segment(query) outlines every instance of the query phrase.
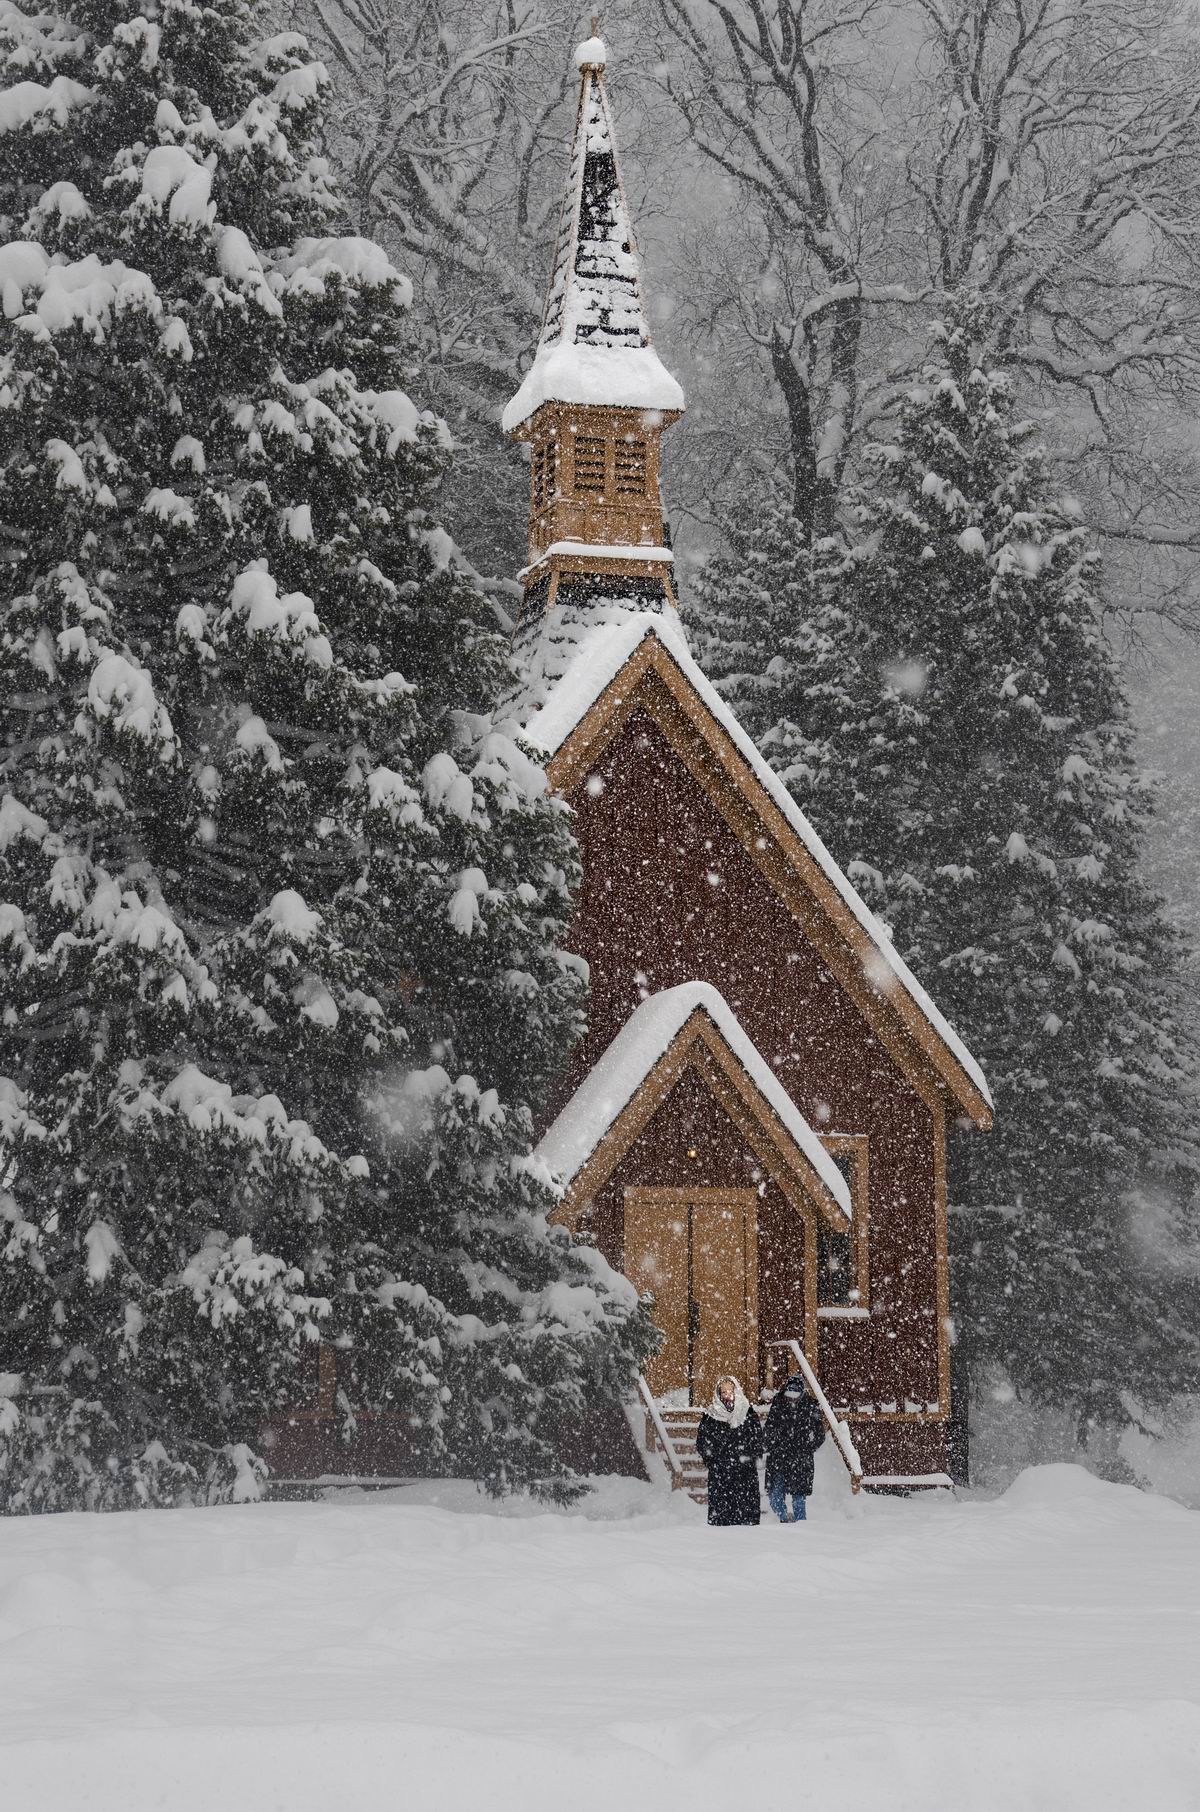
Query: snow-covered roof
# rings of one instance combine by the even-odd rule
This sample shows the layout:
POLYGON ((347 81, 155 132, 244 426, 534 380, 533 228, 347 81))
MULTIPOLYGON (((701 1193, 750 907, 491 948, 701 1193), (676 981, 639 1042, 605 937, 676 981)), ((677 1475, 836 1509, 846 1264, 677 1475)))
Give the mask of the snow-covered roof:
POLYGON ((853 1214, 851 1196, 843 1175, 716 988, 701 982, 690 982, 659 992, 638 1006, 541 1140, 536 1153, 560 1180, 567 1183, 576 1176, 652 1073, 695 1011, 702 1010, 846 1216, 853 1214))
POLYGON ((990 1109, 994 1103, 981 1067, 895 949, 889 935, 845 875, 783 783, 694 661, 674 612, 645 613, 616 609, 591 620, 555 622, 556 611, 540 624, 537 638, 542 654, 533 656, 530 684, 522 701, 525 735, 548 759, 561 747, 648 637, 656 637, 712 718, 720 725, 773 803, 868 936, 879 961, 868 980, 884 994, 898 987, 908 996, 990 1109))
POLYGON ((674 565, 674 550, 655 544, 615 544, 594 543, 576 540, 558 540, 542 549, 530 566, 522 570, 518 577, 524 579, 538 565, 554 556, 562 556, 586 559, 589 563, 611 561, 638 561, 667 566, 674 565))
POLYGON ((581 90, 571 160, 539 343, 531 369, 501 417, 505 432, 514 432, 547 400, 678 413, 685 407, 683 391, 654 352, 641 296, 636 247, 619 167, 603 75, 604 46, 597 38, 580 45, 581 90))
POLYGON ((669 374, 652 346, 598 347, 562 338, 539 344, 533 364, 513 399, 504 409, 501 425, 506 433, 518 429, 545 401, 634 408, 658 412, 682 411, 685 406, 684 392, 676 380, 669 374))

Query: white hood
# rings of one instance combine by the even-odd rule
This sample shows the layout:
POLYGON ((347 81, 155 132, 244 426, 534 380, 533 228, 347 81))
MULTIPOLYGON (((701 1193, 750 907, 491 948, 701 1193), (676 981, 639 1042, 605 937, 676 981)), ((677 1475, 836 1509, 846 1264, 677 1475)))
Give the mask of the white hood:
POLYGON ((714 1419, 737 1428, 742 1425, 750 1411, 751 1406, 740 1384, 735 1379, 735 1397, 732 1409, 727 1408, 721 1399, 719 1392, 719 1380, 707 1412, 714 1419))

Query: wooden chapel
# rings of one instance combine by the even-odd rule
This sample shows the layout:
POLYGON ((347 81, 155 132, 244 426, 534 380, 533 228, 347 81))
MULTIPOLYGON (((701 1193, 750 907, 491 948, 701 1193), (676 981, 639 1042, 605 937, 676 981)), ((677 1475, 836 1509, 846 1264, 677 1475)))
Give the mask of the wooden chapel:
POLYGON ((517 636, 528 675, 525 727, 572 812, 585 873, 569 944, 591 967, 591 1020, 539 1149, 565 1188, 561 1214, 650 1296, 664 1341, 643 1382, 665 1425, 685 1437, 722 1372, 735 1372, 754 1400, 794 1363, 786 1343, 796 1341, 880 1488, 909 1489, 945 1479, 952 1389, 945 1152, 949 1127, 989 1128, 992 1105, 984 1076, 771 769, 694 663, 681 628, 659 476, 661 437, 685 406, 651 342, 605 84, 605 45, 594 36, 575 52, 581 85, 570 169, 540 339, 530 371, 503 416, 504 429, 531 450, 529 553, 517 636))
MULTIPOLYGON (((947 1241, 946 1144, 949 1127, 989 1128, 992 1102, 983 1075, 777 777, 692 659, 677 612, 674 564, 660 490, 661 435, 684 411, 684 395, 651 343, 605 85, 605 46, 594 36, 574 53, 581 83, 569 174, 539 343, 529 372, 503 415, 503 429, 530 449, 529 550, 517 636, 526 685, 517 711, 556 791, 571 805, 584 876, 568 943, 590 965, 590 1018, 538 1150, 562 1186, 561 1217, 650 1297, 664 1343, 642 1381, 647 1443, 684 1449, 720 1374, 733 1371, 757 1401, 803 1356, 878 1489, 907 1490, 948 1481, 952 1338, 947 1241)), ((272 1430, 274 1468, 282 1483, 405 1475, 414 1460, 397 1418, 365 1414, 351 1451, 336 1432, 337 1354, 321 1346, 314 1399, 272 1430)), ((642 1470, 637 1415, 601 1405, 574 1458, 586 1470, 642 1470)))

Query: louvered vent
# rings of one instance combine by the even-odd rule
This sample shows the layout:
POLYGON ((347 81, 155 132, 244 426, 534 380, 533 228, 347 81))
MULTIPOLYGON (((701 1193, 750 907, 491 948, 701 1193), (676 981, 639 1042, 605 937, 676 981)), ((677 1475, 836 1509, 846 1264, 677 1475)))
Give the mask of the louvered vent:
POLYGON ((602 438, 578 436, 575 443, 575 493, 583 495, 603 496, 605 487, 605 442, 602 438))
POLYGON ((645 442, 636 440, 618 442, 615 448, 615 482, 617 494, 627 496, 644 496, 646 492, 647 466, 645 442))
POLYGON ((545 441, 534 446, 532 458, 532 504, 535 512, 543 510, 553 498, 555 486, 555 451, 553 442, 545 441))

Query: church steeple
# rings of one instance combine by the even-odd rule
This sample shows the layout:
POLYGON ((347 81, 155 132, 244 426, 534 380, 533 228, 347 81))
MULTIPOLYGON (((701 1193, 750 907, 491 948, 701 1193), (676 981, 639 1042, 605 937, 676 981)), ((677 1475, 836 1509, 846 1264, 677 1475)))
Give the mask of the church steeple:
POLYGON ((594 35, 575 49, 580 91, 570 167, 538 345, 531 369, 502 416, 504 431, 531 446, 531 498, 525 620, 572 597, 620 592, 645 609, 675 603, 659 480, 661 432, 684 411, 684 394, 653 348, 642 299, 637 253, 616 150, 604 78, 606 46, 594 35))

